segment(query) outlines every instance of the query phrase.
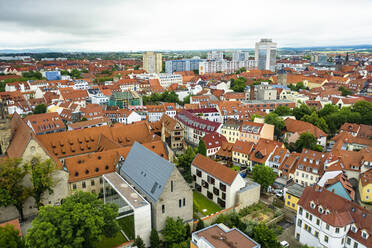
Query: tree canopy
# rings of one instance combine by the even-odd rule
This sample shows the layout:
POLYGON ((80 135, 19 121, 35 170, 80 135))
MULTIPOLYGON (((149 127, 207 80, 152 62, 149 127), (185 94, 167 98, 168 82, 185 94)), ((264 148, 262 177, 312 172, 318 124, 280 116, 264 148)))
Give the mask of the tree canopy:
POLYGON ((269 186, 273 184, 275 180, 277 175, 276 174, 273 170, 273 169, 267 166, 258 164, 253 167, 252 174, 252 178, 253 180, 261 185, 261 189, 262 191, 266 191, 268 187, 269 186))
POLYGON ((296 142, 294 146, 294 148, 290 148, 290 150, 294 150, 298 152, 302 152, 303 148, 309 149, 317 151, 322 151, 322 146, 321 146, 317 144, 317 140, 314 135, 308 132, 303 132, 305 133, 302 133, 296 142))
POLYGON ((56 183, 53 179, 52 175, 56 171, 56 167, 52 160, 50 159, 42 161, 41 162, 39 158, 35 157, 28 164, 29 171, 31 172, 31 181, 33 185, 33 196, 38 207, 40 207, 41 203, 42 194, 47 191, 51 194, 53 191, 53 187, 56 183))
POLYGON ((298 92, 303 89, 304 91, 305 89, 309 90, 309 88, 304 86, 304 83, 303 82, 300 82, 296 83, 296 85, 292 84, 291 83, 288 87, 293 91, 297 91, 298 92))
POLYGON ((244 92, 246 85, 246 78, 242 77, 238 77, 237 79, 231 79, 231 81, 230 88, 235 92, 244 92))
POLYGON ((287 106, 279 106, 275 109, 274 113, 275 113, 280 116, 288 116, 292 115, 292 110, 287 106))
POLYGON ((0 164, 0 207, 6 207, 12 205, 16 207, 20 215, 21 220, 25 219, 24 218, 23 211, 23 206, 28 197, 31 196, 32 190, 31 188, 26 186, 22 183, 26 175, 28 174, 27 167, 23 165, 21 159, 13 158, 4 159, 0 164))
POLYGON ((98 199, 95 194, 82 192, 78 191, 73 195, 66 198, 60 206, 47 206, 41 207, 38 216, 32 221, 32 228, 29 229, 26 238, 26 245, 30 247, 48 248, 49 247, 64 248, 95 247, 95 243, 99 241, 102 236, 113 237, 120 230, 116 218, 118 214, 117 204, 104 204, 102 200, 98 199))
POLYGON ((154 93, 149 96, 142 96, 143 104, 146 105, 153 104, 157 104, 161 102, 167 102, 176 103, 180 103, 179 99, 177 94, 173 91, 170 92, 166 91, 167 92, 159 93, 154 93))
POLYGON ((36 106, 33 112, 35 114, 37 114, 46 113, 47 109, 47 106, 44 104, 40 104, 36 106))
POLYGON ((341 86, 337 89, 340 91, 341 91, 342 96, 346 96, 354 94, 353 93, 351 90, 342 86, 341 86))
POLYGON ((273 112, 271 113, 270 113, 266 116, 265 117, 265 123, 270 124, 275 126, 274 131, 274 133, 276 137, 280 137, 282 133, 282 130, 285 128, 285 124, 282 118, 279 117, 279 115, 273 112))
POLYGON ((22 240, 18 230, 15 230, 13 226, 8 224, 4 227, 0 226, 0 247, 3 248, 23 248, 24 246, 24 241, 22 240))
POLYGON ((207 155, 207 148, 205 142, 201 139, 200 139, 198 147, 198 153, 199 153, 205 156, 207 155))
POLYGON ((182 168, 181 172, 187 182, 192 182, 191 171, 191 164, 194 159, 196 155, 196 150, 189 146, 185 151, 184 153, 176 157, 176 158, 175 162, 178 167, 182 168))
POLYGON ((150 242, 151 248, 159 248, 160 246, 160 241, 158 233, 155 229, 152 229, 151 231, 150 238, 150 242))
POLYGON ((277 239, 275 234, 273 230, 267 227, 264 223, 262 223, 255 225, 253 228, 253 236, 252 238, 261 245, 262 248, 280 248, 281 246, 277 239))
POLYGON ((170 246, 173 244, 181 243, 187 239, 186 234, 187 231, 182 219, 178 218, 175 221, 172 217, 167 217, 165 225, 165 227, 162 232, 163 236, 164 239, 168 246, 170 246))

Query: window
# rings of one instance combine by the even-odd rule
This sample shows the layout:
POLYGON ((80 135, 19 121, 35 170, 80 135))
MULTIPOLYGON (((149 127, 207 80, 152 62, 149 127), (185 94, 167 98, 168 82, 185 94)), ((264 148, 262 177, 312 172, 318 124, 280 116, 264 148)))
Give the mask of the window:
POLYGON ((302 215, 303 210, 300 206, 299 209, 299 214, 302 215))
POLYGON ((319 236, 319 232, 317 231, 316 230, 314 234, 315 236, 316 237, 318 238, 319 236))
POLYGON ((291 195, 288 194, 288 199, 291 199, 291 195))
POLYGON ((197 169, 196 172, 197 176, 199 177, 203 176, 202 175, 201 171, 197 169))
POLYGON ((101 185, 103 182, 103 178, 101 176, 99 180, 100 182, 101 185))
POLYGON ((337 233, 339 233, 339 231, 340 231, 338 227, 335 229, 336 234, 337 233))
POLYGON ((356 233, 357 230, 355 226, 352 226, 351 228, 352 232, 356 233))
POLYGON ((317 226, 318 225, 320 224, 320 220, 318 218, 316 221, 317 226))
POLYGON ((300 227, 302 226, 302 220, 300 218, 297 223, 297 226, 300 227))
POLYGON ((173 181, 171 181, 171 192, 173 192, 173 181))
POLYGON ((352 247, 357 248, 358 248, 358 243, 354 241, 354 246, 352 247))
POLYGON ((162 212, 164 215, 165 211, 165 205, 163 203, 162 208, 162 212))
POLYGON ((225 185, 222 183, 220 183, 220 188, 219 186, 220 190, 221 190, 225 192, 226 190, 226 185, 225 185))
POLYGON ((207 197, 212 200, 213 200, 213 194, 211 192, 207 191, 207 197))
POLYGON ((183 198, 183 206, 187 205, 186 204, 185 198, 183 198))
POLYGON ((179 208, 183 207, 182 206, 182 201, 183 200, 179 199, 179 208))
POLYGON ((348 236, 346 243, 349 245, 351 244, 351 240, 348 236))
POLYGON ((362 237, 365 239, 369 238, 368 237, 367 233, 364 231, 362 231, 362 237))
POLYGON ((326 229, 329 230, 330 228, 329 224, 326 224, 326 229))
POLYGON ((93 180, 91 180, 91 186, 94 186, 95 185, 95 181, 93 180))
POLYGON ((287 205, 290 206, 290 201, 287 201, 287 205))
POLYGON ((311 233, 311 227, 306 224, 304 225, 304 229, 310 233, 311 233))
POLYGON ((324 237, 324 240, 327 244, 328 242, 328 236, 326 234, 324 237))
POLYGON ((77 189, 76 188, 76 184, 73 184, 73 190, 77 189))
POLYGON ((86 188, 86 183, 84 182, 82 182, 82 188, 86 188))

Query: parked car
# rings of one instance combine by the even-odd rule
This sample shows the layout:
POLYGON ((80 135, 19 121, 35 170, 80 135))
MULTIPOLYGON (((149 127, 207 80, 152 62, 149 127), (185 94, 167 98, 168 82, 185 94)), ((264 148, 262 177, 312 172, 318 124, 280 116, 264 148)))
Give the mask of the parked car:
POLYGON ((289 243, 288 242, 284 240, 285 241, 281 241, 280 244, 282 247, 289 247, 289 243))
POLYGON ((278 198, 282 198, 283 196, 283 192, 282 191, 278 191, 277 190, 276 195, 278 198))

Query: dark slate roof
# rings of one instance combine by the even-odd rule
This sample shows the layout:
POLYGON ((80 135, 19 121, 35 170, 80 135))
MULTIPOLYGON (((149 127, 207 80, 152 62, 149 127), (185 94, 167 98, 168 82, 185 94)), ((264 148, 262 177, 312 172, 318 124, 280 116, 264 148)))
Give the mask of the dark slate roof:
POLYGON ((140 144, 135 142, 132 147, 123 165, 120 170, 120 175, 129 180, 133 183, 137 185, 146 195, 154 201, 158 200, 172 172, 175 167, 173 164, 159 156, 155 153, 149 150, 140 144))

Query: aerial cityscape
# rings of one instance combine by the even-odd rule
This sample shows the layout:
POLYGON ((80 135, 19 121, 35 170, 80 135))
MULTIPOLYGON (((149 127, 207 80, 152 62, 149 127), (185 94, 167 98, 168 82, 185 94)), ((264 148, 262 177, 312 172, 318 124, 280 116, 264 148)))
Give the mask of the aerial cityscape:
POLYGON ((372 248, 372 2, 367 0, 345 1, 245 1, 151 1, 87 0, 77 1, 15 0, 0 3, 0 248, 278 248, 287 247, 310 248, 372 248))

